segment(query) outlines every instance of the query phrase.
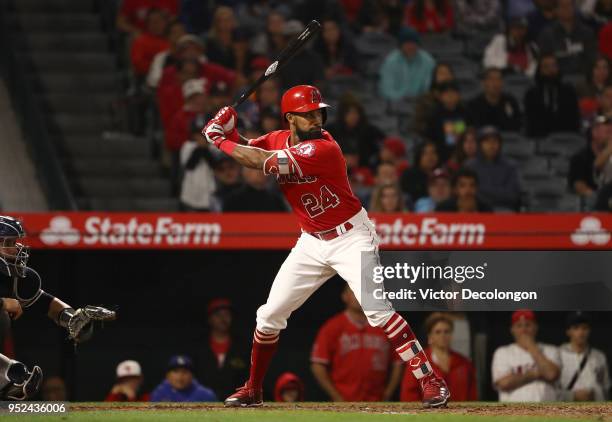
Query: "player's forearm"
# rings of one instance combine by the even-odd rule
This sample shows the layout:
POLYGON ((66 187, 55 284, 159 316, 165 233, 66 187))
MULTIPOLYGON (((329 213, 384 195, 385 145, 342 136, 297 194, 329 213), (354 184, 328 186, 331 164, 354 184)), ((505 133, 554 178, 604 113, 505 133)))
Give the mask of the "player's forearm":
POLYGON ((263 169, 263 165, 265 161, 273 153, 261 149, 242 145, 237 145, 230 154, 237 162, 246 167, 250 168, 259 169, 263 169))
POLYGON ((311 369, 312 373, 322 389, 327 393, 332 400, 337 401, 342 398, 341 396, 333 384, 330 377, 326 366, 322 364, 318 363, 311 363, 311 369))
POLYGON ((59 315, 64 309, 71 308, 70 305, 67 304, 61 300, 56 297, 51 301, 49 305, 48 312, 48 317, 57 323, 59 315))
POLYGON ((385 389, 383 397, 384 401, 389 401, 397 389, 401 381, 403 373, 403 367, 402 363, 392 364, 391 372, 388 383, 385 389))

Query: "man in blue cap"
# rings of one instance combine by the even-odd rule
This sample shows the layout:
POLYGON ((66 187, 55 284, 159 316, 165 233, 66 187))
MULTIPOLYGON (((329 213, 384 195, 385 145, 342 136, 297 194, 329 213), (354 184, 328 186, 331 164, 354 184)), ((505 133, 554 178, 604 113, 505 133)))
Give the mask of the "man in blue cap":
POLYGON ((435 61, 431 55, 420 47, 420 36, 415 30, 409 27, 402 27, 398 34, 398 48, 390 52, 383 62, 379 72, 380 76, 379 89, 381 96, 388 100, 399 100, 408 97, 416 97, 428 91, 431 84, 432 72, 435 66, 435 61))
POLYGON ((185 355, 176 355, 171 358, 169 362, 165 380, 157 386, 151 395, 151 402, 209 402, 218 400, 213 391, 208 388, 201 385, 197 380, 193 378, 193 364, 191 358, 185 355))

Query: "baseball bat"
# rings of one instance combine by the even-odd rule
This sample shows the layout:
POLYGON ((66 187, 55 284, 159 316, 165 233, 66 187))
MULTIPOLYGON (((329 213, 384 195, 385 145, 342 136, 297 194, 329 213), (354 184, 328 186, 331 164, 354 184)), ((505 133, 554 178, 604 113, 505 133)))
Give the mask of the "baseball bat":
POLYGON ((275 74, 295 56, 313 36, 317 34, 321 27, 320 23, 316 20, 312 20, 305 29, 286 46, 276 59, 256 81, 243 93, 240 96, 232 105, 233 108, 237 108, 240 105, 264 82, 275 74))

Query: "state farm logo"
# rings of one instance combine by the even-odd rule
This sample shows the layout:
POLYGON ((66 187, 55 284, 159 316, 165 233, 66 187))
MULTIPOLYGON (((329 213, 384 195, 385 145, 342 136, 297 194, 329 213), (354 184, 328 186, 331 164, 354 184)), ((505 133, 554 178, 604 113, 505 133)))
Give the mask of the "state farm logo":
POLYGON ((62 216, 57 216, 50 219, 49 227, 43 230, 40 235, 40 239, 44 244, 52 246, 61 243, 67 245, 74 245, 78 243, 80 239, 80 235, 78 230, 72 227, 71 221, 68 217, 62 216))
POLYGON ((92 246, 103 245, 121 246, 130 245, 159 245, 184 246, 219 243, 221 232, 221 225, 217 223, 183 222, 177 222, 171 217, 158 217, 151 222, 141 221, 135 216, 127 221, 115 221, 110 217, 91 216, 86 219, 82 231, 74 228, 70 219, 64 216, 56 216, 51 219, 48 227, 41 232, 40 238, 43 243, 50 246, 61 244, 68 245, 75 245, 79 243, 92 246))
POLYGON ((571 239, 574 244, 582 246, 591 243, 595 245, 605 245, 609 242, 611 237, 610 232, 603 228, 600 220, 595 217, 586 217, 581 220, 579 228, 575 232, 571 234, 571 239))
POLYGON ((401 218, 397 218, 392 224, 381 223, 376 225, 376 230, 380 237, 381 245, 430 245, 434 246, 455 245, 480 245, 484 243, 486 228, 484 224, 480 223, 442 223, 437 218, 431 217, 429 218, 423 218, 420 224, 412 223, 405 224, 401 218))

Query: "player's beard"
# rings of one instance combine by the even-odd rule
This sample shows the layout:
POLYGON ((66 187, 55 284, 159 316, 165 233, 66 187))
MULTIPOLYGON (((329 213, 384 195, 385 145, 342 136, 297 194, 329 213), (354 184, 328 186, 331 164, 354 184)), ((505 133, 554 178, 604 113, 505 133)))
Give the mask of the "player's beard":
POLYGON ((300 142, 310 140, 316 139, 320 139, 324 136, 322 134, 322 130, 320 127, 308 130, 309 131, 303 131, 296 127, 296 134, 300 142))

